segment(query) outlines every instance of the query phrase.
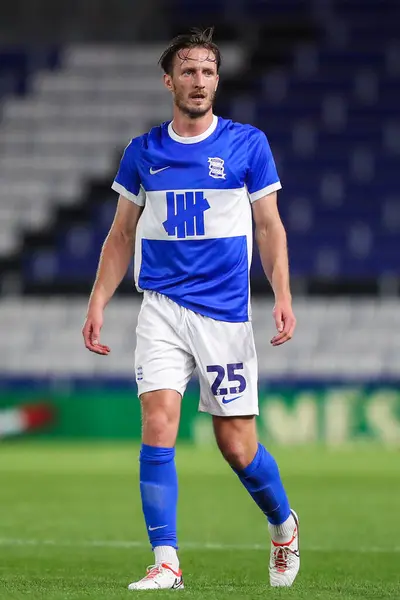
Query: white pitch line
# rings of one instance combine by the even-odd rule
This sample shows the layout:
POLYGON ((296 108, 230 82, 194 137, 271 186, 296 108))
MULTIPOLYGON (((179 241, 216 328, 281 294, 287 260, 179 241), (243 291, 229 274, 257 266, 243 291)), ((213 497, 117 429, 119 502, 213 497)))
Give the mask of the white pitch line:
MULTIPOLYGON (((150 549, 149 543, 137 541, 111 540, 63 540, 0 538, 0 547, 32 546, 36 547, 40 546, 93 548, 97 547, 102 548, 118 548, 122 549, 137 548, 150 549)), ((261 544, 230 544, 199 542, 184 542, 178 546, 183 550, 204 550, 225 551, 229 550, 236 551, 267 551, 269 546, 261 544)), ((390 548, 378 547, 373 546, 369 547, 347 548, 342 547, 306 546, 302 545, 303 551, 318 552, 341 552, 349 551, 368 554, 379 553, 387 553, 391 552, 400 553, 400 546, 390 548)))

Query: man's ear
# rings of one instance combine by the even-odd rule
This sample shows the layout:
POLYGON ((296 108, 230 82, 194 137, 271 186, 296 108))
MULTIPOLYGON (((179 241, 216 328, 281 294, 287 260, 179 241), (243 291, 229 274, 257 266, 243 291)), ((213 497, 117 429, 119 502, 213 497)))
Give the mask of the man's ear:
POLYGON ((164 74, 163 78, 165 87, 170 91, 174 90, 173 89, 172 78, 169 74, 164 74))

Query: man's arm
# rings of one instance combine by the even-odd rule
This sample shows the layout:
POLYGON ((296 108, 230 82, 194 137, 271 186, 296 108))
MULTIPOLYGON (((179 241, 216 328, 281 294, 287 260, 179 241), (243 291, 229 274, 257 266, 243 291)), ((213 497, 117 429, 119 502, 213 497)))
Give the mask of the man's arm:
POLYGON ((292 301, 290 289, 288 259, 286 235, 284 227, 280 217, 277 205, 277 193, 274 192, 253 202, 252 207, 255 224, 255 235, 264 271, 272 287, 275 297, 274 316, 278 333, 270 342, 275 346, 280 345, 289 340, 293 335, 296 323, 292 308, 292 301))
POLYGON ((106 346, 99 344, 99 336, 103 321, 103 311, 118 287, 126 273, 134 251, 135 240, 137 224, 143 208, 120 195, 114 220, 102 248, 96 278, 89 301, 86 320, 82 331, 86 348, 99 354, 108 354, 111 350, 106 346))

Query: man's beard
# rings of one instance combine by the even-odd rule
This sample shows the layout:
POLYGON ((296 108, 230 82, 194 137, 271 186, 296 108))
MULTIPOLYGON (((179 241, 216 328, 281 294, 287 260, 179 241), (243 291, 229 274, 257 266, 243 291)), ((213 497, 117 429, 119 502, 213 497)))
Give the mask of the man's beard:
POLYGON ((200 106, 198 107, 194 106, 190 106, 184 101, 179 93, 175 93, 174 102, 180 111, 192 119, 197 119, 203 116, 208 113, 213 106, 215 98, 216 92, 214 91, 205 106, 200 106))

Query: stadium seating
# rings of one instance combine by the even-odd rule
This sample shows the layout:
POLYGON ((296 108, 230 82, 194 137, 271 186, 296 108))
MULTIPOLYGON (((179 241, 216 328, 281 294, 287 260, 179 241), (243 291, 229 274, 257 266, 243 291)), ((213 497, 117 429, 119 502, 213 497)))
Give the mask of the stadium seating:
MULTIPOLYGON (((269 344, 274 332, 271 301, 253 299, 253 320, 261 377, 288 379, 299 377, 358 380, 389 380, 398 376, 398 366, 400 362, 400 314, 397 300, 309 300, 295 299, 295 307, 298 323, 296 335, 290 343, 275 349, 269 344)), ((12 298, 0 300, 0 329, 5 343, 0 362, 0 376, 36 375, 62 379, 69 376, 84 376, 133 377, 133 364, 136 322, 140 304, 134 299, 114 299, 107 308, 101 340, 113 350, 108 357, 95 356, 84 348, 81 332, 86 310, 86 298, 58 299, 32 299, 18 300, 12 298)))
POLYGON ((288 230, 293 273, 314 273, 327 277, 365 278, 388 274, 398 274, 400 270, 400 197, 397 185, 397 165, 400 151, 398 109, 400 102, 400 47, 396 38, 400 14, 398 5, 391 2, 359 2, 351 0, 346 2, 335 1, 315 4, 315 15, 324 32, 323 43, 303 45, 296 50, 293 70, 280 69, 266 75, 262 85, 264 93, 257 102, 256 115, 260 127, 268 132, 271 144, 275 151, 284 189, 281 194, 281 212, 288 230))
MULTIPOLYGON (((13 103, 24 102, 24 96, 32 92, 32 83, 37 73, 41 70, 47 70, 50 74, 58 65, 59 53, 57 48, 47 47, 43 49, 22 47, 0 47, 0 118, 0 174, 0 256, 15 248, 18 242, 18 229, 27 221, 36 222, 40 211, 41 197, 44 191, 40 181, 31 180, 28 185, 24 185, 20 168, 17 177, 8 174, 6 164, 15 163, 19 160, 14 154, 20 149, 9 147, 8 141, 13 124, 7 127, 6 111, 8 102, 13 103), (37 208, 32 209, 28 200, 30 196, 37 198, 37 208), (21 206, 21 200, 25 195, 28 206, 23 210, 21 206), (8 225, 18 222, 18 227, 8 225)), ((16 131, 14 137, 20 139, 20 148, 24 142, 21 132, 16 131)))

